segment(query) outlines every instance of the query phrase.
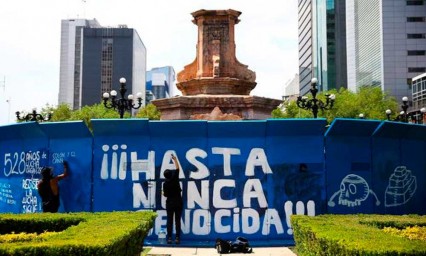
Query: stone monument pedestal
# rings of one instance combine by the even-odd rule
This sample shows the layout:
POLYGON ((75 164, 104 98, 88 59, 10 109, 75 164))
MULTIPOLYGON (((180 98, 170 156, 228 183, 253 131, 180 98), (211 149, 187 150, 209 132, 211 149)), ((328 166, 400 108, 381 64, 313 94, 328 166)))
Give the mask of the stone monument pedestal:
POLYGON ((157 108, 161 113, 161 120, 182 120, 197 119, 194 115, 204 114, 212 112, 214 108, 218 106, 223 113, 231 114, 239 116, 242 120, 255 119, 266 119, 271 117, 271 112, 283 101, 279 100, 249 95, 196 95, 192 96, 179 96, 171 98, 161 99, 155 100, 155 104, 157 108))
POLYGON ((234 26, 239 23, 240 11, 231 10, 200 10, 192 13, 194 18, 193 22, 198 28, 198 35, 196 57, 194 61, 186 66, 177 76, 177 88, 182 92, 182 96, 151 101, 161 113, 161 120, 175 120, 196 119, 219 120, 264 119, 271 117, 271 112, 280 104, 281 100, 272 99, 248 95, 256 85, 256 74, 245 65, 239 62, 235 55, 234 26))

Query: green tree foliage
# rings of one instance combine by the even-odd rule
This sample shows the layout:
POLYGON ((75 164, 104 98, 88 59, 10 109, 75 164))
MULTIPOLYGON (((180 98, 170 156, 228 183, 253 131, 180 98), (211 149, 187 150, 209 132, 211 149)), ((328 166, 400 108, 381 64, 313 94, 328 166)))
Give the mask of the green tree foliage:
MULTIPOLYGON (((73 110, 66 104, 61 104, 56 107, 51 106, 47 104, 42 109, 40 113, 44 116, 48 116, 48 113, 52 113, 51 122, 70 121, 83 120, 89 129, 92 130, 91 119, 98 119, 119 118, 119 115, 117 111, 113 109, 108 109, 103 106, 100 102, 99 104, 95 104, 91 106, 85 106, 79 110, 73 110)), ((125 113, 124 117, 126 118, 130 117, 130 113, 125 113)))
POLYGON ((139 110, 139 111, 136 115, 137 118, 147 118, 150 120, 160 120, 161 114, 158 110, 154 104, 150 103, 149 104, 139 110))
MULTIPOLYGON (((100 104, 95 104, 91 106, 85 106, 83 107, 79 110, 73 111, 71 116, 69 120, 83 120, 89 129, 92 131, 92 128, 91 119, 112 119, 119 118, 119 115, 117 111, 113 109, 110 109, 106 108, 103 104, 99 103, 100 104)), ((130 115, 127 111, 124 115, 124 119, 130 117, 130 115)))
POLYGON ((52 117, 50 121, 55 122, 59 121, 63 121, 70 120, 72 114, 72 110, 70 108, 67 104, 61 104, 58 106, 56 108, 47 104, 46 103, 46 107, 42 108, 42 113, 43 115, 47 115, 48 113, 52 113, 52 117))
MULTIPOLYGON (((382 120, 386 119, 385 110, 387 109, 391 109, 393 113, 397 113, 397 102, 394 97, 390 97, 383 92, 380 87, 372 86, 359 87, 359 90, 355 93, 343 88, 337 92, 333 90, 325 93, 332 94, 330 93, 336 94, 336 98, 334 106, 331 110, 319 111, 318 116, 320 118, 327 118, 328 122, 332 122, 333 118, 358 118, 359 114, 363 112, 365 119, 373 119, 382 120)), ((298 108, 296 101, 291 101, 289 102, 284 102, 280 108, 275 109, 272 113, 272 118, 313 118, 312 112, 310 111, 298 108)), ((324 93, 319 93, 317 98, 325 102, 324 93)))
MULTIPOLYGON (((52 113, 51 122, 70 121, 83 120, 89 129, 92 130, 91 119, 112 119, 119 118, 119 114, 116 110, 112 109, 105 108, 103 104, 99 103, 91 106, 85 106, 79 110, 73 110, 66 104, 62 104, 56 107, 51 106, 47 104, 42 109, 40 113, 44 116, 48 116, 48 113, 52 113)), ((153 104, 148 104, 148 105, 140 109, 136 116, 138 118, 147 118, 151 120, 159 120, 161 114, 153 104)), ((124 118, 131 118, 129 111, 124 114, 124 118)))

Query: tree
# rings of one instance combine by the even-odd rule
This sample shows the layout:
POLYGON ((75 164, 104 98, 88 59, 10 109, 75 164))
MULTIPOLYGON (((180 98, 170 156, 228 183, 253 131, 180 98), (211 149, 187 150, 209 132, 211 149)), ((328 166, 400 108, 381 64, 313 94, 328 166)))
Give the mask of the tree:
MULTIPOLYGON (((370 119, 384 120, 386 117, 385 113, 386 109, 390 109, 395 113, 397 109, 397 102, 395 98, 389 96, 380 89, 382 88, 375 86, 363 86, 355 93, 343 88, 337 92, 333 90, 325 93, 331 94, 332 93, 336 94, 336 98, 334 106, 331 110, 319 111, 318 116, 319 117, 327 118, 327 122, 331 122, 335 118, 358 118, 360 112, 364 114, 365 118, 370 119)), ((283 102, 282 111, 279 107, 272 112, 272 118, 312 118, 313 116, 311 111, 301 109, 297 107, 296 101, 291 101, 289 102, 283 102)), ((317 98, 318 98, 325 102, 324 93, 319 93, 317 98)))
MULTIPOLYGON (((110 119, 119 118, 119 115, 117 111, 113 109, 109 109, 105 107, 102 103, 98 103, 91 106, 85 106, 80 109, 80 110, 73 111, 69 120, 83 120, 89 129, 92 131, 92 128, 91 119, 110 119)), ((130 115, 127 111, 123 117, 128 118, 130 115)))
POLYGON ((65 121, 70 119, 72 114, 72 110, 70 108, 68 104, 63 103, 56 107, 56 108, 47 104, 46 105, 41 111, 43 115, 47 115, 48 113, 52 113, 52 117, 50 121, 55 122, 61 121, 65 121))
MULTIPOLYGON (((88 128, 92 131, 91 119, 112 119, 119 118, 119 113, 115 110, 106 108, 103 103, 99 103, 91 106, 85 106, 79 110, 73 110, 66 104, 61 104, 56 107, 46 104, 42 109, 40 113, 44 116, 48 116, 48 113, 52 113, 52 117, 49 121, 53 122, 83 120, 88 128)), ((151 120, 159 120, 161 115, 161 114, 154 105, 150 103, 144 107, 139 110, 135 117, 138 118, 147 118, 151 120)), ((130 112, 125 112, 124 118, 131 118, 130 112)))
POLYGON ((150 120, 160 120, 161 114, 158 110, 154 104, 150 103, 149 104, 139 110, 139 111, 136 115, 137 118, 147 118, 150 120))

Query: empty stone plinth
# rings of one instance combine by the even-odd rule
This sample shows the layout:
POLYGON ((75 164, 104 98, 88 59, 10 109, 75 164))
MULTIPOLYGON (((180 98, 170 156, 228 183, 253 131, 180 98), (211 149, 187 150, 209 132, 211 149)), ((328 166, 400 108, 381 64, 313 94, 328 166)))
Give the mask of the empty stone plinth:
POLYGON ((219 106, 220 110, 224 113, 237 115, 246 120, 253 119, 266 119, 271 117, 271 112, 283 101, 279 100, 266 98, 262 97, 245 95, 198 95, 194 96, 179 96, 171 98, 155 100, 155 104, 157 108, 161 113, 161 120, 186 120, 191 119, 191 115, 211 113, 216 106, 219 106))
POLYGON ((161 113, 161 120, 183 120, 193 118, 227 120, 232 117, 232 120, 243 119, 265 119, 271 117, 271 112, 283 101, 249 95, 256 85, 256 74, 238 61, 235 55, 236 49, 234 38, 234 27, 239 21, 240 11, 230 10, 200 10, 192 13, 194 18, 193 22, 198 28, 198 38, 196 48, 196 59, 177 74, 177 87, 184 96, 151 101, 161 113), (215 107, 219 108, 223 115, 210 115, 215 107))

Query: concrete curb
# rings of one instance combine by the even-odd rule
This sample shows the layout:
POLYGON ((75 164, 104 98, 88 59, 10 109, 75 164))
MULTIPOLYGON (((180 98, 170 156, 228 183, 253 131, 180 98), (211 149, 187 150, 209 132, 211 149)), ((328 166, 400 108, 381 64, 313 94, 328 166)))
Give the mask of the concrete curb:
MULTIPOLYGON (((173 247, 151 247, 151 249, 147 255, 150 256, 192 256, 196 255, 203 256, 214 256, 221 255, 213 248, 201 248, 193 247, 195 248, 173 247)), ((254 256, 298 256, 287 247, 254 247, 252 253, 248 254, 238 253, 233 253, 228 255, 237 256, 249 256, 247 255, 254 256)))

